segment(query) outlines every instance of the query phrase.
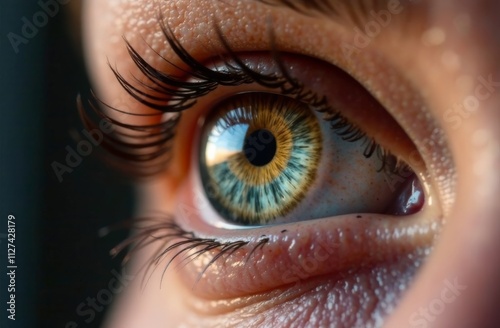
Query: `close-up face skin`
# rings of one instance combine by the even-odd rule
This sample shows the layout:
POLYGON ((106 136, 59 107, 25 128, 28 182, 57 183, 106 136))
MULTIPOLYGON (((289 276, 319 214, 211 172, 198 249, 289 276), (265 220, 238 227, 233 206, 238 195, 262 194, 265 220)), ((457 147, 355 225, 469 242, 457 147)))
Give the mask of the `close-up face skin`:
POLYGON ((110 160, 136 180, 136 215, 130 237, 111 252, 128 252, 123 272, 133 278, 115 301, 103 326, 111 328, 167 327, 498 327, 500 296, 500 204, 500 64, 500 1, 396 0, 262 0, 87 0, 83 6, 83 37, 86 62, 96 100, 83 99, 80 107, 86 128, 100 127, 104 133, 103 147, 110 152, 110 160))

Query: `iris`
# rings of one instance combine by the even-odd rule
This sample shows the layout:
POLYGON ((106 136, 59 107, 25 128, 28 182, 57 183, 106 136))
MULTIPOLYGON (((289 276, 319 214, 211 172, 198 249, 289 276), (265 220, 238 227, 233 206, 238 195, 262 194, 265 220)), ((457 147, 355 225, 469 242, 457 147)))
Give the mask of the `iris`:
POLYGON ((231 96, 218 104, 204 129, 200 151, 200 169, 202 181, 207 195, 214 208, 230 223, 249 225, 259 225, 268 223, 277 217, 287 214, 302 200, 315 178, 322 150, 322 139, 318 120, 307 104, 285 96, 269 93, 253 92, 231 96))

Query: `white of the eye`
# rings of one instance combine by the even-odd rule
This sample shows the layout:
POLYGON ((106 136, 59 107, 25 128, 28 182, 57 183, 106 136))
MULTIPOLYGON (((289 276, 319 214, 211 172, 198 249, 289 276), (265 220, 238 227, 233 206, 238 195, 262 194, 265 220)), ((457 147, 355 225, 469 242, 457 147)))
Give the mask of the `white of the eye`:
POLYGON ((380 169, 382 162, 375 153, 369 158, 365 158, 363 154, 364 148, 363 139, 353 142, 343 140, 332 131, 328 122, 322 121, 321 125, 323 137, 323 151, 315 180, 301 203, 284 218, 280 219, 275 223, 284 223, 358 213, 383 213, 396 197, 398 192, 397 185, 390 183, 391 173, 380 169))

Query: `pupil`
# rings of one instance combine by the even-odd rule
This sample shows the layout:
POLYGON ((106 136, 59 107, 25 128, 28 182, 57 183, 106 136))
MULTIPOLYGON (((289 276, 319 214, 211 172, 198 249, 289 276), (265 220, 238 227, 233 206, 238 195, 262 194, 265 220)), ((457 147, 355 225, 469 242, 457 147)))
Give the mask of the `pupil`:
POLYGON ((265 129, 260 129, 253 132, 246 137, 244 143, 243 150, 246 157, 250 163, 256 166, 263 166, 271 162, 275 155, 277 146, 275 137, 271 132, 265 129))

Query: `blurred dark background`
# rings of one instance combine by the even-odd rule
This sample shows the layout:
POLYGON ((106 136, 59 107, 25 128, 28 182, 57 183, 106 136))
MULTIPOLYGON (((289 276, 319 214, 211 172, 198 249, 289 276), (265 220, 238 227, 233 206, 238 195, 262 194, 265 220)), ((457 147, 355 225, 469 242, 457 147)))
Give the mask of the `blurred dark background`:
POLYGON ((75 138, 83 128, 79 120, 76 109, 76 94, 88 95, 90 88, 86 75, 79 40, 79 30, 70 28, 79 24, 77 11, 81 1, 73 0, 59 8, 58 12, 51 17, 46 14, 47 22, 43 24, 40 2, 47 3, 54 1, 8 1, 3 2, 0 11, 1 41, 0 45, 1 85, 0 105, 2 116, 0 120, 0 184, 1 224, 0 229, 1 269, 0 296, 2 305, 0 327, 99 327, 108 307, 98 301, 97 309, 91 310, 89 299, 96 298, 120 269, 120 260, 109 257, 109 250, 127 235, 127 231, 120 231, 103 238, 98 236, 98 229, 130 218, 133 210, 131 183, 101 163, 95 150, 70 172, 63 173, 61 183, 52 167, 54 161, 65 165, 68 146, 75 150, 78 142, 75 138), (9 214, 16 216, 16 321, 7 319, 6 303, 8 295, 6 274, 7 258, 7 218, 9 214), (23 33, 25 21, 33 22, 34 18, 41 19, 34 35, 23 33), (22 42, 13 47, 13 39, 13 33, 22 38, 22 42), (91 320, 90 310, 95 316, 91 320))

